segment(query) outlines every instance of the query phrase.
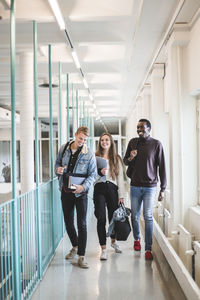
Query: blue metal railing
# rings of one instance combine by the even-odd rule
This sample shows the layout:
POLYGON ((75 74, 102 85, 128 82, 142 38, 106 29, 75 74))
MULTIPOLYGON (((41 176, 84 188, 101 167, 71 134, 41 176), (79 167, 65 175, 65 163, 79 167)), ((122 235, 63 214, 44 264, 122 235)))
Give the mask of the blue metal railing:
POLYGON ((19 300, 15 292, 14 286, 17 281, 15 277, 14 266, 13 262, 16 258, 16 251, 13 244, 14 234, 12 219, 12 211, 13 203, 17 203, 18 210, 17 215, 19 216, 20 258, 19 264, 20 266, 20 283, 21 299, 25 300, 29 299, 40 279, 39 270, 42 270, 41 275, 43 275, 57 247, 63 236, 63 223, 62 210, 60 198, 60 193, 58 189, 58 183, 57 178, 42 185, 38 186, 40 207, 39 212, 40 216, 36 215, 38 214, 36 199, 36 190, 31 191, 20 196, 13 200, 0 205, 0 300, 8 299, 19 300), (37 222, 41 222, 39 228, 41 228, 41 238, 38 248, 38 232, 37 230, 38 226, 37 222), (52 184, 53 188, 54 209, 52 212, 52 196, 51 198, 52 184), (41 266, 39 264, 40 261, 38 255, 39 250, 42 253, 41 266), (54 224, 52 224, 52 220, 54 220, 54 224), (53 246, 53 239, 55 244, 53 246))
POLYGON ((9 299, 8 296, 13 294, 13 282, 12 278, 13 270, 13 253, 12 232, 12 221, 11 217, 12 211, 12 201, 9 201, 2 206, 4 207, 0 207, 0 299, 9 299))

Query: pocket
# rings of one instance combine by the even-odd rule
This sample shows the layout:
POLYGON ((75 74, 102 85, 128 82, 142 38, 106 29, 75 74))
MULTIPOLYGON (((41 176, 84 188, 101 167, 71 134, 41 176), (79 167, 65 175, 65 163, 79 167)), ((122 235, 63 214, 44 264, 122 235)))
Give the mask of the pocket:
POLYGON ((88 160, 86 159, 82 159, 78 162, 77 167, 77 173, 78 171, 82 172, 86 171, 88 167, 88 160))

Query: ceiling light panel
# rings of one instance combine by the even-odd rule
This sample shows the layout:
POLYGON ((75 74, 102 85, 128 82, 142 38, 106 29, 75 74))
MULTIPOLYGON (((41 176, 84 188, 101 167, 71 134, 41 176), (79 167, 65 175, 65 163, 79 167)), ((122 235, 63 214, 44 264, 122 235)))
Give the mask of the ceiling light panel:
POLYGON ((133 7, 133 0, 123 0, 125 1, 117 0, 106 0, 96 1, 98 2, 91 0, 83 0, 74 2, 73 7, 69 1, 62 1, 62 11, 65 10, 65 13, 70 12, 69 18, 75 20, 79 19, 80 20, 85 20, 85 18, 89 19, 106 17, 119 16, 128 16, 131 14, 133 7))
POLYGON ((83 61, 86 62, 91 62, 96 61, 94 62, 103 61, 110 61, 124 59, 125 53, 125 46, 121 45, 92 45, 88 47, 86 47, 88 51, 85 51, 85 53, 83 61))
POLYGON ((122 75, 118 73, 114 72, 116 73, 87 73, 87 76, 88 80, 91 84, 100 83, 120 82, 122 79, 122 75))
POLYGON ((120 91, 118 90, 98 90, 94 89, 93 91, 92 89, 92 92, 96 100, 96 97, 110 97, 108 96, 115 97, 120 96, 120 91))
POLYGON ((105 107, 106 104, 106 107, 112 106, 111 107, 117 106, 118 108, 121 104, 120 101, 108 101, 104 100, 106 101, 96 101, 94 102, 98 105, 99 109, 101 107, 105 107))
POLYGON ((65 28, 65 22, 64 20, 59 6, 57 0, 48 0, 49 3, 54 14, 59 26, 61 30, 64 30, 65 28))

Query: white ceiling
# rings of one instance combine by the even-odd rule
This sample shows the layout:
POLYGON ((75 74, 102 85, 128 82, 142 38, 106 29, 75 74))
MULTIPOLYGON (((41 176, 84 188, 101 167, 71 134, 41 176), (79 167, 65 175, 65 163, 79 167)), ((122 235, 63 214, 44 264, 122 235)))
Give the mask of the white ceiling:
MULTIPOLYGON (((182 23, 189 23, 200 6, 200 0, 188 0, 184 1, 172 0, 65 0, 58 0, 59 5, 66 24, 66 29, 73 45, 78 55, 82 70, 85 76, 98 111, 102 119, 107 122, 116 118, 126 118, 134 103, 154 57, 178 6, 181 2, 185 2, 175 22, 182 23)), ((16 0, 16 93, 17 109, 19 109, 20 94, 19 85, 19 55, 25 51, 32 51, 33 29, 32 19, 38 22, 38 68, 39 84, 48 76, 48 44, 52 44, 52 67, 53 75, 56 82, 58 75, 58 62, 62 61, 63 81, 63 90, 65 86, 65 74, 70 73, 70 82, 74 84, 74 90, 78 89, 80 97, 88 102, 88 91, 84 87, 79 70, 75 67, 65 33, 60 30, 49 5, 48 0, 16 0)), ((0 106, 10 105, 9 29, 9 11, 5 9, 7 0, 0 0, 0 44, 0 106)), ((39 113, 41 117, 48 117, 48 91, 39 87, 39 113)), ((58 89, 54 89, 53 96, 54 118, 57 114, 58 89)))

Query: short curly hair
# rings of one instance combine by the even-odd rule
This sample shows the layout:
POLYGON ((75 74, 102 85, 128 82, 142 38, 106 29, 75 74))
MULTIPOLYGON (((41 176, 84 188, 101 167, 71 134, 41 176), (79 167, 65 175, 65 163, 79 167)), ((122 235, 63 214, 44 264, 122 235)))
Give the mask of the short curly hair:
POLYGON ((89 137, 89 136, 90 135, 89 128, 85 126, 82 126, 78 128, 76 132, 78 134, 81 132, 85 135, 89 137))
POLYGON ((147 127, 151 129, 151 124, 149 120, 145 119, 140 119, 139 122, 146 122, 147 126, 147 127))

